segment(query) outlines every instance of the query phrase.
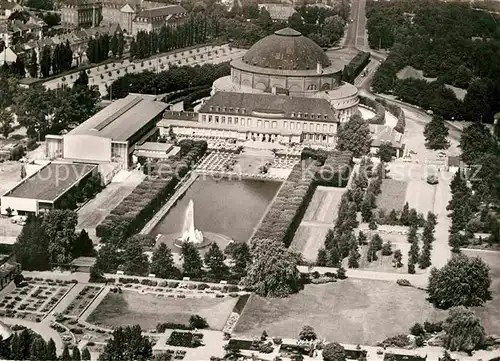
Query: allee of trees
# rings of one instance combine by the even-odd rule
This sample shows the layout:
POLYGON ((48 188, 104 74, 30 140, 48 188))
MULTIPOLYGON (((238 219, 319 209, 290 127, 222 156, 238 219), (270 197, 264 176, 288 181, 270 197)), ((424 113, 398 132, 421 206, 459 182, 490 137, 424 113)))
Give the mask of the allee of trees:
POLYGON ((476 122, 482 120, 491 123, 494 114, 500 110, 500 61, 496 55, 500 49, 500 33, 497 26, 498 16, 453 3, 436 3, 432 1, 417 1, 404 0, 396 2, 367 2, 367 25, 370 47, 377 48, 391 49, 389 56, 376 73, 373 80, 373 87, 376 92, 383 93, 391 92, 403 101, 418 105, 448 119, 463 119, 476 122), (425 77, 438 78, 431 82, 412 78, 401 80, 396 77, 397 72, 408 65, 423 71, 425 77), (445 87, 445 83, 468 90, 463 101, 458 100, 453 91, 445 87), (406 14, 415 14, 411 21, 406 14), (464 23, 471 24, 466 28, 462 27, 464 23))

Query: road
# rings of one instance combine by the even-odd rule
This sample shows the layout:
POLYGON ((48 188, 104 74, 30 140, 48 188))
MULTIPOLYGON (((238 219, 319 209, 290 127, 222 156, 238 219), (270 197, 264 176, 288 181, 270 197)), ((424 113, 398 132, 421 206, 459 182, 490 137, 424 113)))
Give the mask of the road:
POLYGON ((366 13, 365 9, 366 5, 366 0, 352 0, 351 7, 351 16, 352 22, 348 25, 346 37, 345 38, 344 47, 350 47, 362 49, 368 46, 366 39, 366 13))

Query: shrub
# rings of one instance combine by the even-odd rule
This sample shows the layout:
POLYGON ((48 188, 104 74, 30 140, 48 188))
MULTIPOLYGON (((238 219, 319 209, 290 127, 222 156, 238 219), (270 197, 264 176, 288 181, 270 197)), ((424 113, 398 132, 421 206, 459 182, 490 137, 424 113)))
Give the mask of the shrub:
POLYGON ((419 336, 415 338, 415 343, 416 347, 423 347, 424 345, 424 338, 421 336, 419 336))
POLYGON ((404 348, 410 345, 410 341, 407 335, 399 335, 391 337, 390 337, 386 339, 380 344, 381 346, 392 347, 404 348))
POLYGON ((442 331, 443 329, 443 322, 439 321, 439 322, 434 323, 427 321, 425 321, 424 324, 424 330, 429 333, 438 333, 442 331))
POLYGON ((168 285, 169 288, 177 288, 179 286, 179 282, 173 281, 169 281, 167 285, 168 285))
POLYGON ((192 315, 189 320, 189 324, 191 328, 204 329, 209 327, 208 323, 207 323, 206 319, 198 315, 192 315))
POLYGON ((201 343, 200 339, 190 332, 179 332, 176 331, 172 332, 168 340, 167 339, 167 344, 172 346, 189 347, 191 348, 196 347, 201 345, 201 343))
POLYGON ((405 279, 399 279, 396 281, 398 285, 403 286, 411 286, 411 284, 409 280, 405 279))
POLYGON ((197 286, 198 291, 199 290, 204 290, 210 287, 208 286, 210 285, 203 283, 199 284, 197 286))
POLYGON ((415 336, 421 336, 425 334, 425 332, 423 326, 419 323, 415 323, 410 329, 410 333, 415 336))
POLYGON ((158 323, 156 326, 156 330, 158 333, 162 333, 166 331, 164 330, 170 329, 187 330, 191 330, 194 328, 188 325, 175 323, 169 322, 165 322, 167 323, 158 323))

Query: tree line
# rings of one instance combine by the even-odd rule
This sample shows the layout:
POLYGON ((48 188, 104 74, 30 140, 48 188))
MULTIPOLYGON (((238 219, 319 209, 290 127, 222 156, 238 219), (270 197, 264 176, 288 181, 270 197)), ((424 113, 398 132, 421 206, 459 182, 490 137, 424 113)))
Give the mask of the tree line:
POLYGON ((392 93, 402 100, 431 110, 447 119, 463 119, 469 121, 479 121, 492 122, 494 114, 500 110, 500 61, 496 55, 500 49, 500 32, 497 25, 499 16, 475 10, 453 3, 436 3, 432 1, 423 1, 415 2, 405 0, 396 2, 368 2, 367 7, 367 25, 370 47, 390 49, 389 57, 378 69, 373 80, 373 88, 378 93, 392 93), (399 79, 397 73, 407 65, 423 71, 423 77, 438 78, 430 81, 415 78, 399 79), (462 102, 457 98, 452 90, 447 88, 445 83, 468 90, 462 102), (472 24, 464 29, 463 23, 472 24))

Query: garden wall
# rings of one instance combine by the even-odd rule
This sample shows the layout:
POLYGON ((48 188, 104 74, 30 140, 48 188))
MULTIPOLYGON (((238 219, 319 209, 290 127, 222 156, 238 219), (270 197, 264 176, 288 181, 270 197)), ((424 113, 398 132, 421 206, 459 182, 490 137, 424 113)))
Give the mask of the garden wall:
POLYGON ((370 108, 375 111, 376 115, 373 117, 367 120, 370 124, 385 124, 385 110, 384 105, 383 105, 377 101, 363 96, 359 96, 360 103, 370 108))
POLYGON ((397 117, 398 121, 395 127, 393 128, 398 132, 404 134, 406 125, 405 116, 403 110, 398 106, 394 104, 391 104, 384 99, 380 98, 376 98, 375 100, 381 104, 392 114, 397 117))

